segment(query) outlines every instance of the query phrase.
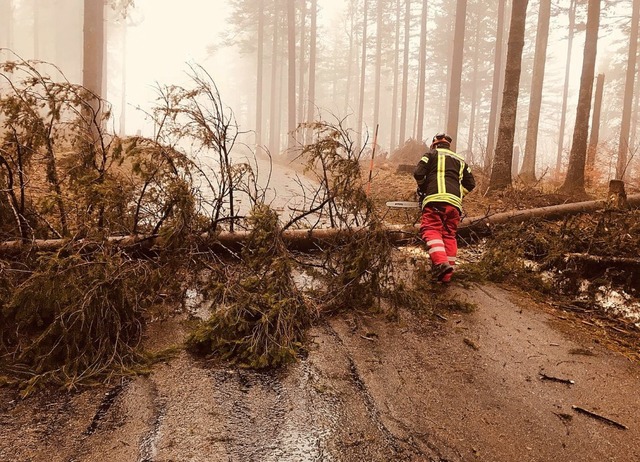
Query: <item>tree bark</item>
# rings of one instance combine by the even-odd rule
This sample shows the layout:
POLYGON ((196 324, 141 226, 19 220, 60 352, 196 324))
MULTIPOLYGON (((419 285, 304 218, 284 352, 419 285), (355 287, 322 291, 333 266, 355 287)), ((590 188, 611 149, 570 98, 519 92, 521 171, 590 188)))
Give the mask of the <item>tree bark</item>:
POLYGON ((401 110, 398 145, 402 147, 406 140, 406 124, 408 108, 408 76, 410 35, 411 13, 411 0, 405 0, 404 34, 403 64, 402 69, 403 74, 402 83, 401 110))
POLYGON ((257 148, 262 144, 263 112, 263 81, 264 59, 264 0, 258 0, 259 2, 258 20, 257 57, 256 84, 256 119, 255 126, 256 133, 255 142, 257 148))
POLYGON ((605 74, 599 74, 596 79, 596 92, 594 98, 594 109, 592 119, 589 142, 587 154, 587 168, 591 169, 594 167, 599 138, 600 118, 602 103, 605 74))
POLYGON ((392 109, 391 110, 391 128, 389 148, 389 155, 391 154, 396 146, 397 136, 398 102, 399 63, 400 43, 400 29, 401 5, 400 0, 396 0, 396 15, 395 38, 394 54, 393 75, 392 109))
POLYGON ((295 24, 296 20, 295 15, 295 0, 288 0, 287 9, 288 52, 288 78, 287 82, 288 96, 288 108, 287 141, 288 139, 287 147, 290 151, 294 148, 295 144, 294 132, 296 127, 296 37, 295 24))
POLYGON ((382 57, 382 45, 383 23, 383 0, 377 0, 376 13, 376 43, 375 78, 374 101, 374 106, 373 125, 374 127, 378 126, 379 122, 380 99, 381 79, 382 57))
POLYGON ((306 54, 305 50, 306 44, 306 17, 307 13, 306 6, 307 0, 302 0, 300 8, 300 20, 299 33, 300 39, 298 67, 298 105, 297 112, 298 116, 301 120, 305 117, 304 104, 306 98, 304 97, 305 65, 306 60, 305 59, 306 54))
POLYGON ((491 104, 489 118, 487 140, 484 162, 483 163, 486 170, 492 166, 495 141, 497 114, 498 104, 501 87, 501 74, 503 53, 502 48, 503 41, 505 8, 506 0, 500 0, 499 4, 498 13, 496 35, 494 60, 493 69, 493 78, 491 104))
POLYGON ((480 27, 476 27, 475 37, 474 41, 475 45, 473 61, 472 88, 469 127, 467 143, 467 163, 474 163, 474 156, 473 152, 475 129, 475 122, 479 105, 477 101, 478 83, 478 74, 480 49, 480 27))
POLYGON ((616 179, 624 179, 628 163, 629 154, 633 151, 629 141, 630 139, 631 113, 635 81, 637 53, 638 31, 640 12, 640 1, 632 0, 633 6, 630 31, 629 46, 623 103, 619 142, 618 145, 618 156, 616 168, 616 179))
POLYGON ((527 127, 526 141, 520 179, 526 183, 535 183, 536 179, 536 164, 537 144, 544 78, 546 58, 550 21, 551 0, 541 0, 539 8, 538 23, 531 89, 527 127))
POLYGON ((368 12, 368 0, 364 0, 363 25, 362 37, 361 66, 360 73, 359 104, 357 125, 358 129, 357 134, 359 142, 357 144, 358 150, 361 146, 364 138, 363 129, 364 107, 366 76, 367 46, 367 34, 368 12))
POLYGON ((277 110, 278 105, 277 90, 277 72, 279 63, 278 56, 279 43, 278 39, 279 21, 279 11, 277 2, 275 2, 272 20, 272 34, 273 32, 272 42, 270 97, 269 132, 269 149, 272 155, 279 154, 280 147, 279 134, 276 129, 277 125, 276 118, 279 117, 277 110))
MULTIPOLYGON (((458 227, 458 236, 467 237, 474 235, 485 235, 490 232, 493 225, 510 222, 517 223, 535 219, 544 219, 551 220, 581 213, 587 213, 607 208, 607 200, 598 200, 564 204, 554 206, 500 213, 492 215, 466 218, 458 227)), ((312 251, 329 243, 352 236, 357 233, 368 232, 366 227, 346 229, 290 229, 283 231, 282 237, 289 249, 312 251)), ((0 242, 0 256, 17 256, 24 252, 53 252, 73 241, 66 239, 51 239, 47 240, 33 240, 25 244, 20 240, 0 242)), ((242 247, 250 233, 248 230, 239 232, 225 232, 213 235, 203 234, 199 245, 200 249, 214 251, 237 250, 242 247)), ((161 248, 164 241, 160 236, 133 235, 112 237, 106 239, 107 244, 124 248, 151 249, 155 247, 161 248)), ((390 242, 396 244, 415 240, 420 224, 410 227, 395 225, 388 226, 385 230, 390 242)), ((627 196, 628 204, 633 207, 640 207, 640 194, 627 196)), ((90 241, 76 240, 77 245, 87 248, 90 241)), ((105 242, 94 242, 95 246, 104 245, 105 242)))
POLYGON ((426 66, 426 44, 427 22, 427 0, 423 0, 422 5, 420 36, 419 63, 418 94, 417 120, 416 133, 416 138, 419 142, 423 140, 424 118, 425 96, 426 66))
POLYGON ((493 191, 506 189, 511 186, 511 173, 519 88, 521 72, 522 51, 524 46, 524 35, 528 0, 514 0, 512 10, 506 65, 504 90, 499 129, 499 135, 490 177, 489 190, 493 191))
POLYGON ((566 54, 565 75, 563 91, 562 106, 560 113, 561 118, 560 122, 556 161, 556 173, 559 178, 562 166, 562 156, 564 149, 564 141, 568 95, 568 91, 570 76, 571 66, 572 48, 575 29, 576 0, 571 0, 569 11, 569 24, 567 50, 566 54))
MULTIPOLYGON (((314 114, 315 112, 316 73, 317 39, 317 0, 312 0, 311 8, 310 41, 309 71, 308 84, 307 113, 307 121, 312 122, 315 118, 314 114)), ((307 130, 306 140, 307 144, 311 143, 312 130, 307 130)))
POLYGON ((596 59, 600 9, 600 0, 589 0, 583 63, 574 132, 567 173, 565 181, 559 191, 565 194, 579 196, 586 196, 585 185, 585 171, 588 127, 596 59))
POLYGON ((104 25, 104 0, 84 0, 84 20, 83 43, 83 86, 91 91, 98 96, 102 97, 103 75, 104 25))
POLYGON ((452 138, 451 148, 455 151, 457 142, 460 102, 461 85, 464 51, 464 47, 467 0, 457 0, 455 25, 453 47, 453 53, 450 76, 448 107, 446 125, 446 131, 452 138))

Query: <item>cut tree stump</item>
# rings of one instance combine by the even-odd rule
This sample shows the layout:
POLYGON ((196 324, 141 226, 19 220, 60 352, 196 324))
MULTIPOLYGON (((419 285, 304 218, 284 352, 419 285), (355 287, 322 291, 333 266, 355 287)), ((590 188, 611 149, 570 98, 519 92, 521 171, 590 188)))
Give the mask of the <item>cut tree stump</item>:
POLYGON ((607 204, 609 208, 624 210, 630 209, 625 190, 625 186, 623 181, 614 179, 609 181, 609 187, 607 204))

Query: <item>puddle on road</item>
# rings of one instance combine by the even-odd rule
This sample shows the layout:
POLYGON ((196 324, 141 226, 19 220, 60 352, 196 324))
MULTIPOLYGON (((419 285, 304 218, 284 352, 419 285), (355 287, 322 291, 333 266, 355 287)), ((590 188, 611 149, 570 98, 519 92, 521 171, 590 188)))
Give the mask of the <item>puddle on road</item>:
POLYGON ((183 301, 185 310, 189 315, 202 320, 207 320, 211 314, 212 301, 208 300, 205 300, 201 292, 194 288, 190 288, 185 291, 184 301, 183 301))

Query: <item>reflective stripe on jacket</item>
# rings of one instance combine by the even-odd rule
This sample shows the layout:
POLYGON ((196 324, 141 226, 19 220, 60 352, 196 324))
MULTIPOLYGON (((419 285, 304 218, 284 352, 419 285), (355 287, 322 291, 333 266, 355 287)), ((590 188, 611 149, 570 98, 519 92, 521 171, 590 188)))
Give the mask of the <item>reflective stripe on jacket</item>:
POLYGON ((423 197, 422 202, 422 207, 431 202, 443 202, 451 204, 462 210, 462 198, 469 192, 475 188, 475 180, 469 167, 461 156, 450 150, 441 148, 436 148, 429 151, 421 158, 414 172, 414 177, 417 182, 419 191, 423 197))

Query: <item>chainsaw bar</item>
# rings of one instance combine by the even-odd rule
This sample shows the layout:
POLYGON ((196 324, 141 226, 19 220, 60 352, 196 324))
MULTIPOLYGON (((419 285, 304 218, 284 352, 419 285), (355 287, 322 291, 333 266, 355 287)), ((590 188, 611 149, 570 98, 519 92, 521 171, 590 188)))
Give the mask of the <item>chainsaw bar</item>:
POLYGON ((420 206, 419 202, 411 201, 389 201, 391 202, 386 202, 386 206, 392 208, 419 208, 420 206))

